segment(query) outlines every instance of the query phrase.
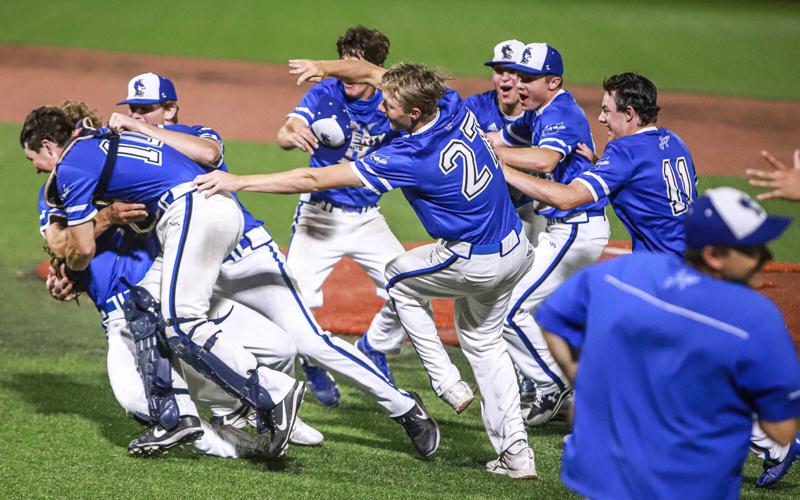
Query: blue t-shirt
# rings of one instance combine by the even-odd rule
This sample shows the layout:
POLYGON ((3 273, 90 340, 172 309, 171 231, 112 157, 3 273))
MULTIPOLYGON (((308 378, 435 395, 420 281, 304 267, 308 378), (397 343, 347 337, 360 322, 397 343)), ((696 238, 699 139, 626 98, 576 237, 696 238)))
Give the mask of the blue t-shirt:
POLYGON ((743 285, 717 279, 696 270, 674 256, 644 252, 614 259, 582 270, 556 290, 539 308, 535 319, 544 328, 562 337, 572 346, 581 350, 575 386, 576 409, 572 437, 565 445, 561 477, 571 489, 590 498, 738 498, 754 414, 765 421, 781 421, 800 415, 800 365, 780 312, 770 300, 743 285))
POLYGON ((513 122, 521 116, 509 116, 504 114, 498 106, 497 93, 495 89, 482 93, 474 94, 464 99, 464 103, 475 115, 481 128, 485 132, 493 132, 501 130, 506 126, 513 122))
MULTIPOLYGON (((342 161, 354 161, 363 157, 402 134, 392 130, 385 114, 378 109, 383 97, 379 89, 371 98, 364 100, 346 98, 343 83, 337 79, 329 78, 315 85, 307 92, 298 105, 289 116, 297 117, 309 125, 313 122, 320 98, 326 95, 340 99, 350 114, 352 135, 349 146, 343 157, 333 162, 316 153, 310 155, 310 167, 323 167, 342 161)), ((326 201, 339 205, 362 207, 376 205, 381 196, 366 188, 343 188, 327 190, 311 194, 311 201, 326 201)))
POLYGON ((651 251, 682 256, 685 246, 684 219, 689 207, 697 196, 697 176, 690 152, 681 139, 669 129, 652 127, 610 142, 603 155, 593 167, 576 178, 587 187, 595 200, 609 199, 614 210, 630 234, 634 252, 651 251))
MULTIPOLYGON (((125 291, 129 288, 121 281, 123 277, 133 284, 142 280, 159 252, 160 248, 156 234, 139 235, 129 228, 112 226, 96 239, 96 250, 87 270, 91 274, 87 293, 98 309, 102 309, 108 299, 125 291)), ((42 234, 53 219, 67 220, 65 213, 62 209, 50 207, 44 200, 44 185, 40 192, 38 202, 40 217, 40 230, 42 234)))
POLYGON ((384 193, 399 187, 431 237, 452 241, 464 241, 474 244, 490 244, 500 242, 520 221, 511 202, 501 169, 473 113, 465 106, 456 92, 450 89, 440 101, 437 115, 431 122, 415 133, 398 138, 379 150, 354 163, 354 169, 366 186, 376 193, 384 193))
MULTIPOLYGON (((564 184, 568 184, 583 172, 591 168, 593 163, 575 152, 578 144, 582 143, 594 149, 594 144, 588 121, 583 111, 569 92, 561 89, 551 101, 538 110, 525 112, 523 116, 502 130, 503 141, 510 146, 529 146, 554 150, 562 155, 562 159, 551 173, 542 175, 543 178, 564 184)), ((564 218, 579 211, 601 212, 608 200, 600 200, 569 210, 558 210, 554 208, 541 209, 537 213, 550 218, 564 218)))

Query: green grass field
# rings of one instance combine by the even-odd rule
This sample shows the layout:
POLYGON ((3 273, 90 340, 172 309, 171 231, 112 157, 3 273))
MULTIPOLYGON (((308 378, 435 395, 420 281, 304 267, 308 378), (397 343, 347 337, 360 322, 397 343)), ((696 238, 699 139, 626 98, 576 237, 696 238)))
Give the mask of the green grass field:
POLYGON ((800 98, 800 67, 796 62, 796 49, 800 44, 800 4, 795 2, 753 1, 593 1, 547 2, 539 0, 499 0, 488 4, 480 0, 410 1, 377 4, 367 0, 350 0, 345 7, 334 2, 228 1, 222 9, 215 0, 176 0, 166 5, 158 0, 139 0, 131 8, 141 15, 129 15, 112 3, 96 0, 32 3, 21 0, 6 0, 0 8, 0 41, 108 49, 119 51, 283 62, 292 57, 335 58, 335 40, 347 26, 358 23, 379 28, 392 40, 390 63, 400 59, 430 63, 459 75, 487 75, 482 65, 496 42, 510 38, 551 43, 563 53, 566 64, 566 82, 598 85, 604 76, 633 69, 649 76, 663 90, 678 90, 789 99, 800 98))

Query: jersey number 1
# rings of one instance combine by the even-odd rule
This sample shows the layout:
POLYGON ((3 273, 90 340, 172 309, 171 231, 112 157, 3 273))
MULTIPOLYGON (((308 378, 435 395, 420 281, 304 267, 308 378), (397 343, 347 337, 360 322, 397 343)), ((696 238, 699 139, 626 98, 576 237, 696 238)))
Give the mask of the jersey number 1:
POLYGON ((669 159, 663 159, 662 164, 662 174, 666 185, 667 197, 669 198, 672 212, 675 216, 685 213, 688 209, 692 202, 692 181, 685 157, 678 157, 674 169, 669 159))
MULTIPOLYGON (((488 167, 484 165, 479 172, 477 161, 474 150, 464 141, 457 139, 452 139, 440 153, 439 166, 446 176, 458 167, 458 161, 459 157, 463 166, 462 193, 467 200, 472 200, 487 187, 492 178, 492 174, 488 167)), ((471 143, 481 133, 473 114, 469 112, 460 129, 471 143)))

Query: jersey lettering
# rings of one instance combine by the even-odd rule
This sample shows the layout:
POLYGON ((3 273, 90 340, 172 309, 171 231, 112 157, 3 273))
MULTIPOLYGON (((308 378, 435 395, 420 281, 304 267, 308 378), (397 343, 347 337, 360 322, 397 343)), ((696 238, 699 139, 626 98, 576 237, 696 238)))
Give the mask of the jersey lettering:
POLYGON ((662 173, 666 186, 667 196, 670 200, 672 214, 675 216, 681 215, 687 211, 692 202, 692 182, 687 162, 685 157, 678 157, 674 169, 669 159, 662 159, 662 173))
MULTIPOLYGON (((440 154, 439 167, 446 176, 458 167, 458 161, 459 157, 463 166, 462 194, 470 201, 482 192, 489 184, 492 178, 492 173, 485 164, 479 171, 475 154, 466 142, 458 139, 452 139, 440 154)), ((462 132, 471 143, 479 134, 482 141, 486 141, 478 126, 473 114, 469 112, 461 127, 462 132)), ((487 147, 494 157, 492 149, 487 144, 487 147)))
MULTIPOLYGON (((120 143, 118 147, 118 155, 139 160, 151 165, 156 165, 160 166, 162 163, 162 155, 161 148, 163 144, 162 142, 144 135, 130 132, 123 132, 120 137, 127 141, 140 143, 142 145, 124 143, 120 143)), ((108 140, 103 140, 100 144, 101 149, 107 154, 109 147, 108 140)))

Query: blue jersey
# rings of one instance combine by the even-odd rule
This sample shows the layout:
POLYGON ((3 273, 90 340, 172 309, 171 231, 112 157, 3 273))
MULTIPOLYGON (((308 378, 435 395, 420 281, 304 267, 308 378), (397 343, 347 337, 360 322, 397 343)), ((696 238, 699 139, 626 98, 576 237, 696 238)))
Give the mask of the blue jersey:
MULTIPOLYGON (((547 179, 564 184, 568 184, 583 172, 591 168, 593 163, 575 152, 577 145, 583 143, 595 150, 589 124, 584 112, 569 92, 561 89, 549 103, 535 111, 528 111, 520 118, 502 130, 503 141, 512 146, 529 146, 554 150, 562 155, 562 159, 551 173, 542 176, 547 179)), ((580 211, 601 213, 608 200, 600 200, 566 211, 549 208, 537 211, 548 218, 563 218, 580 211)))
MULTIPOLYGON (((116 295, 124 292, 129 288, 121 282, 123 277, 132 284, 139 282, 151 266, 160 249, 156 234, 140 235, 125 227, 111 227, 96 239, 96 251, 87 271, 91 274, 87 293, 99 310, 103 310, 107 301, 116 295)), ((40 215, 40 230, 42 234, 53 219, 67 220, 64 210, 48 206, 44 198, 44 186, 40 192, 38 203, 40 215)))
POLYGON ((465 105, 474 113, 482 130, 486 132, 492 132, 501 130, 508 125, 512 123, 521 116, 509 116, 504 114, 499 107, 496 90, 491 90, 486 92, 472 95, 464 100, 465 105))
POLYGON ((356 162, 354 169, 366 186, 378 193, 384 193, 399 186, 427 231, 432 237, 452 241, 463 241, 475 244, 490 244, 499 242, 517 226, 519 219, 512 205, 501 169, 472 112, 464 105, 456 92, 450 89, 440 101, 437 116, 429 123, 413 134, 394 139, 390 144, 356 162))
POLYGON ((58 193, 65 209, 69 226, 79 225, 92 219, 98 213, 93 203, 95 198, 106 201, 120 200, 145 204, 148 212, 157 213, 159 199, 173 187, 192 181, 196 176, 207 172, 202 167, 162 142, 140 134, 124 132, 120 136, 120 142, 114 172, 104 192, 95 194, 109 147, 108 139, 90 136, 78 138, 65 149, 54 171, 58 193))
MULTIPOLYGON (((347 98, 341 81, 331 78, 314 85, 307 93, 289 116, 301 119, 308 125, 312 123, 321 96, 327 95, 340 99, 350 114, 352 135, 350 143, 344 156, 333 162, 315 153, 310 156, 310 167, 326 166, 342 161, 352 161, 362 158, 401 134, 392 130, 384 113, 378 110, 383 96, 378 89, 371 98, 365 100, 351 99, 347 98)), ((363 207, 376 205, 381 196, 366 188, 339 188, 311 194, 311 201, 327 201, 336 205, 363 207)))
POLYGON ((743 463, 747 455, 753 414, 766 421, 781 421, 800 415, 800 365, 780 312, 767 298, 743 285, 712 278, 671 255, 643 253, 618 258, 584 269, 562 285, 540 307, 535 318, 542 328, 556 333, 581 352, 575 385, 576 408, 572 437, 565 445, 561 479, 578 493, 593 498, 738 498, 743 463))
MULTIPOLYGON (((197 125, 193 126, 188 126, 180 124, 164 125, 165 129, 181 132, 199 137, 213 140, 219 144, 221 149, 221 153, 220 158, 214 168, 224 171, 229 171, 227 165, 224 160, 224 144, 220 135, 214 130, 210 128, 197 125)), ((254 217, 244 206, 239 199, 235 192, 231 194, 239 205, 244 217, 244 231, 245 233, 251 229, 263 226, 264 222, 254 217)))
POLYGON ((593 168, 577 177, 590 191, 595 200, 609 199, 614 210, 630 234, 634 251, 652 251, 682 256, 685 246, 684 219, 689 207, 697 196, 697 177, 690 152, 681 139, 673 132, 665 128, 648 127, 632 135, 609 142, 603 155, 593 168))

